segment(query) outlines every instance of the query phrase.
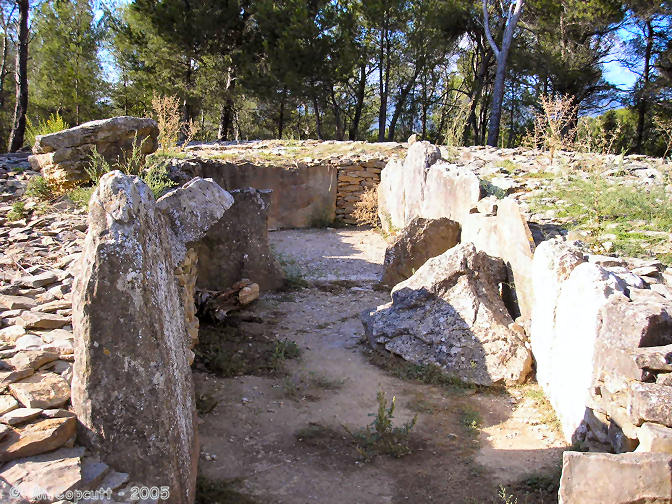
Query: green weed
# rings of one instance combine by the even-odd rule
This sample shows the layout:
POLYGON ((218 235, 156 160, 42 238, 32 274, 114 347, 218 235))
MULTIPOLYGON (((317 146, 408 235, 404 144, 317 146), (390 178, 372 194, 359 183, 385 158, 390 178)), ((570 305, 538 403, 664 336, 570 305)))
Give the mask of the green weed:
POLYGON ((7 219, 10 221, 15 221, 19 220, 23 218, 27 215, 25 208, 25 204, 21 201, 15 201, 12 205, 11 210, 7 214, 7 219))
POLYGON ((88 209, 88 205, 91 197, 94 191, 95 191, 95 187, 77 187, 66 192, 66 196, 78 207, 85 210, 88 209))
POLYGON ((462 424, 470 435, 475 436, 478 432, 482 424, 482 419, 480 414, 477 410, 469 408, 463 408, 461 412, 461 422, 462 424))
POLYGON ((30 179, 26 187, 25 196, 32 197, 44 201, 52 199, 54 196, 53 191, 47 180, 41 176, 35 176, 30 179))
POLYGON ((409 443, 409 435, 417 421, 417 414, 409 421, 396 428, 393 423, 396 399, 394 395, 389 403, 384 392, 380 390, 377 394, 378 409, 376 413, 369 415, 375 417, 372 423, 360 431, 354 432, 344 427, 354 440, 358 451, 364 460, 368 461, 378 454, 387 454, 399 458, 412 452, 409 443))

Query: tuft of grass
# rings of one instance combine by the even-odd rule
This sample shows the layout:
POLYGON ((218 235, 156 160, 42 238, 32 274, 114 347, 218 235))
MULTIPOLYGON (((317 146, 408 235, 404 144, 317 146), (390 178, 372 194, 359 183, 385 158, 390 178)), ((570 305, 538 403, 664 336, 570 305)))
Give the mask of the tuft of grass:
POLYGON ((370 355, 370 362, 380 367, 396 377, 404 380, 420 382, 426 384, 435 385, 450 389, 477 390, 483 387, 465 382, 458 377, 448 374, 435 364, 415 364, 404 360, 393 355, 374 351, 370 355))
POLYGON ((524 395, 533 401, 537 410, 540 414, 540 422, 549 426, 556 432, 561 432, 561 424, 550 402, 539 385, 530 385, 525 388, 524 395))
POLYGON ((310 371, 308 379, 309 383, 314 387, 324 390, 337 390, 343 387, 346 379, 338 378, 332 378, 325 375, 316 373, 310 371))
POLYGON ((286 339, 275 341, 275 343, 271 359, 271 365, 274 370, 278 371, 282 369, 284 365, 284 361, 291 359, 297 359, 301 353, 299 346, 293 341, 286 339))
POLYGON ((25 196, 32 197, 44 201, 50 200, 54 197, 53 190, 46 179, 41 176, 35 176, 30 179, 26 187, 25 196))
POLYGON ((273 250, 273 252, 284 273, 285 281, 282 290, 289 291, 297 290, 308 287, 308 284, 303 273, 294 259, 293 259, 273 250))
POLYGON ((518 502, 517 498, 515 498, 513 494, 508 494, 507 489, 502 485, 499 486, 498 496, 501 500, 502 504, 517 504, 518 502))
POLYGON ((417 414, 409 421, 396 428, 393 423, 396 399, 394 395, 389 403, 385 394, 382 390, 377 393, 378 408, 376 413, 369 415, 375 417, 372 423, 361 430, 354 432, 344 427, 347 432, 351 435, 355 442, 357 450, 365 461, 370 461, 378 454, 384 454, 399 458, 411 453, 411 449, 409 445, 409 435, 417 421, 417 414))
POLYGON ((461 422, 464 427, 469 434, 473 436, 477 435, 481 427, 482 423, 482 419, 480 414, 477 410, 470 408, 466 407, 461 410, 461 422))
POLYGON ((508 159, 507 159, 499 161, 496 166, 503 169, 504 170, 508 173, 511 174, 516 171, 519 167, 519 165, 513 161, 508 159))
POLYGON ((249 496, 241 493, 234 488, 240 484, 240 479, 220 480, 213 480, 199 475, 197 479, 195 504, 257 504, 256 500, 249 496))
POLYGON ((70 190, 66 193, 66 197, 71 201, 79 208, 86 210, 88 209, 88 205, 92 195, 95 190, 95 187, 85 187, 81 186, 70 190))
POLYGON ((27 215, 24 202, 22 201, 15 201, 12 205, 11 210, 7 214, 7 219, 10 221, 17 221, 23 218, 27 215))

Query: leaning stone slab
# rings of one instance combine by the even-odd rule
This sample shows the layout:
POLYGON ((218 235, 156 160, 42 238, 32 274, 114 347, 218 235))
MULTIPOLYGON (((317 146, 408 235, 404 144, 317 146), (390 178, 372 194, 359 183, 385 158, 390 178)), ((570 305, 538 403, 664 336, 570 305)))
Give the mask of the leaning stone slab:
POLYGON ((460 224, 447 218, 433 219, 426 219, 418 217, 412 220, 386 249, 381 283, 390 287, 407 279, 429 259, 437 256, 458 244, 460 240, 460 224))
POLYGON ((641 504, 645 503, 668 504, 672 502, 672 482, 671 473, 672 455, 649 453, 628 453, 616 455, 603 453, 586 453, 566 451, 563 455, 563 468, 559 493, 559 504, 641 504))
POLYGON ((81 423, 80 438, 114 468, 127 471, 149 486, 171 486, 171 503, 193 503, 198 455, 193 384, 188 359, 188 340, 175 273, 176 267, 183 261, 189 245, 199 240, 210 226, 220 219, 233 202, 232 196, 211 181, 198 178, 155 201, 148 187, 138 178, 113 172, 104 176, 89 205, 89 226, 73 296, 73 323, 75 339, 75 364, 72 391, 73 409, 81 423))
POLYGON ((436 364, 448 373, 466 382, 482 385, 523 383, 530 371, 532 363, 531 352, 525 347, 524 332, 514 330, 515 326, 500 296, 498 285, 506 279, 506 267, 501 260, 477 251, 472 243, 459 245, 428 261, 409 279, 396 285, 392 291, 392 302, 361 314, 367 335, 372 345, 382 344, 385 348, 411 362, 419 364, 436 364))

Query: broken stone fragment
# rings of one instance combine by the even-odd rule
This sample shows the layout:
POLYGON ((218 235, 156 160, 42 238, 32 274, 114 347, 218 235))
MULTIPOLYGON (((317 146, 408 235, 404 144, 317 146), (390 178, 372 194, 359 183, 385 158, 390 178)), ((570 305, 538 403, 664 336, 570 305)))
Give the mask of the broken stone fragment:
POLYGON ((30 309, 36 306, 36 301, 32 298, 27 297, 23 296, 18 296, 0 295, 0 306, 8 310, 23 309, 30 309))
POLYGON ((60 418, 56 419, 49 419, 30 424, 20 429, 12 429, 0 443, 0 461, 4 462, 16 459, 41 454, 59 448, 75 435, 77 421, 73 418, 60 418))
POLYGON ((19 405, 15 398, 10 395, 0 395, 0 415, 3 415, 13 410, 18 409, 19 405))
POLYGON ((506 280, 506 268, 502 260, 477 251, 472 243, 459 245, 428 261, 409 279, 396 285, 392 291, 392 302, 361 314, 367 336, 372 345, 382 344, 384 348, 415 364, 435 364, 447 373, 469 383, 483 385, 523 383, 531 370, 532 357, 519 333, 510 329, 514 324, 499 294, 499 284, 506 280))
POLYGON ((69 324, 70 322, 69 318, 63 317, 59 315, 48 313, 44 313, 32 311, 23 311, 17 320, 17 324, 26 329, 54 329, 61 328, 69 324))
POLYGON ((394 242, 388 245, 385 254, 381 283, 390 287, 411 277, 415 271, 421 267, 428 259, 439 255, 458 244, 460 240, 460 224, 447 218, 433 219, 426 219, 417 217, 410 222, 395 238, 394 242))
POLYGON ((637 432, 639 443, 636 452, 651 452, 672 454, 672 429, 665 426, 648 422, 644 422, 637 432))
POLYGON ((18 279, 15 283, 20 286, 26 288, 35 288, 44 287, 50 285, 54 283, 58 280, 58 276, 52 272, 46 272, 36 275, 23 277, 18 279))
POLYGON ((73 323, 75 339, 75 359, 72 399, 73 409, 81 423, 81 440, 113 467, 126 470, 149 486, 171 486, 170 503, 193 503, 198 455, 193 384, 188 361, 188 339, 175 270, 183 261, 189 244, 200 239, 210 226, 219 220, 232 203, 232 196, 211 181, 198 178, 155 201, 149 189, 139 178, 112 172, 103 177, 89 204, 89 227, 73 290, 73 323))
POLYGON ((63 448, 49 453, 16 460, 6 465, 0 472, 0 478, 7 482, 25 499, 30 500, 37 498, 36 492, 54 498, 70 490, 82 488, 84 482, 83 471, 83 456, 85 451, 83 447, 76 448, 63 448))
POLYGON ((11 411, 3 415, 0 419, 0 423, 15 426, 32 420, 40 415, 43 409, 37 408, 19 408, 11 411))
POLYGON ((672 500, 672 478, 670 478, 670 465, 672 461, 672 455, 653 453, 626 453, 617 455, 602 453, 586 453, 565 451, 563 455, 563 467, 559 493, 559 504, 595 504, 599 503, 622 504, 633 504, 650 503, 669 504, 672 500))

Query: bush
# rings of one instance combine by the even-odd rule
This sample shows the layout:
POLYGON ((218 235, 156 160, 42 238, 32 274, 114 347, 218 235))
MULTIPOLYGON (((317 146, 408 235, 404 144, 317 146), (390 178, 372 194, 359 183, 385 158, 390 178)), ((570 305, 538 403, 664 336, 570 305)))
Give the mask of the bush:
POLYGON ((54 196, 53 191, 47 180, 41 176, 36 176, 31 178, 28 182, 25 193, 26 196, 36 198, 40 200, 49 200, 54 196))
POLYGON ((25 142, 31 146, 35 144, 36 136, 58 132, 69 128, 70 127, 63 119, 57 111, 56 114, 50 114, 49 118, 45 121, 38 118, 38 122, 35 126, 27 116, 26 118, 26 123, 25 142))
POLYGON ((94 191, 95 191, 95 187, 77 187, 67 192, 66 195, 76 206, 84 210, 88 209, 88 205, 91 197, 94 191))
POLYGON ((179 100, 177 96, 164 96, 154 95, 152 101, 152 105, 158 125, 159 131, 159 135, 158 139, 162 152, 173 147, 177 144, 180 127, 179 100))
POLYGON ((147 164, 145 171, 141 177, 149 187, 157 200, 176 185, 168 176, 168 161, 151 159, 147 164))
POLYGON ((16 221, 21 219, 26 216, 25 204, 21 201, 17 201, 13 203, 12 208, 7 215, 7 219, 10 221, 16 221))

